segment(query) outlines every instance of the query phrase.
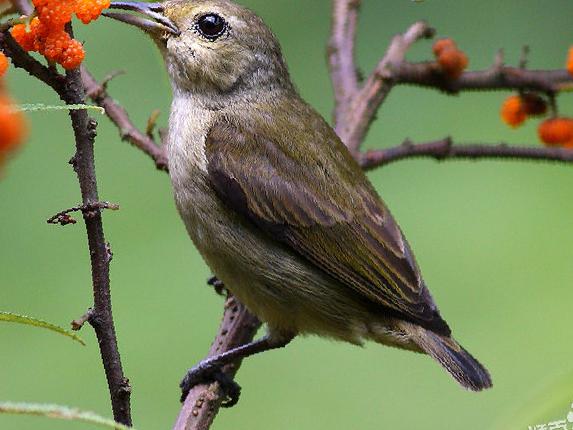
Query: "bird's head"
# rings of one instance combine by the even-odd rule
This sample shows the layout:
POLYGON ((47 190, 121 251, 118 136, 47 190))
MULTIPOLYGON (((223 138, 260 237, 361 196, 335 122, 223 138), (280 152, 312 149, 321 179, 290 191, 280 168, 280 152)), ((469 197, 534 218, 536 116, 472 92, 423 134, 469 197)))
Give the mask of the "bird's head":
POLYGON ((255 13, 228 0, 171 0, 163 3, 123 2, 111 2, 111 9, 136 12, 136 14, 121 12, 105 12, 106 16, 134 25, 142 29, 152 37, 161 50, 175 91, 234 93, 238 91, 244 93, 246 89, 262 88, 290 87, 290 81, 278 42, 272 32, 255 13))

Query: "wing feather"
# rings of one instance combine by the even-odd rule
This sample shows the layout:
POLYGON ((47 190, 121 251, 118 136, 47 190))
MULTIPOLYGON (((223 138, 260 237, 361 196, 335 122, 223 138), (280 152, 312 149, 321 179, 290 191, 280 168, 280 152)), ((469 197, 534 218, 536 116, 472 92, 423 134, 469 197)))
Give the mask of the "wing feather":
MULTIPOLYGON (((323 139, 327 139, 326 144, 315 144, 309 154, 297 158, 288 135, 281 136, 273 135, 272 129, 257 133, 226 120, 215 124, 207 134, 206 147, 209 180, 219 197, 231 207, 273 237, 344 285, 355 290, 360 295, 407 320, 412 321, 442 334, 449 334, 449 328, 440 315, 422 279, 412 253, 397 224, 364 175, 328 125, 323 125, 323 139)), ((303 138, 313 138, 303 134, 303 138)))

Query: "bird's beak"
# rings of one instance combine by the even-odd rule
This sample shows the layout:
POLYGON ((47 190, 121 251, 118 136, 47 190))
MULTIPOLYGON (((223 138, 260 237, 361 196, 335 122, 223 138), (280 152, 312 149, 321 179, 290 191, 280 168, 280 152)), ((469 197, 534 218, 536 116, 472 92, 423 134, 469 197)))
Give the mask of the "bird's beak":
POLYGON ((103 15, 116 20, 136 26, 149 33, 163 33, 167 32, 176 36, 180 35, 180 31, 176 25, 168 18, 163 14, 164 10, 164 6, 160 3, 131 2, 123 1, 112 1, 109 9, 114 9, 137 12, 146 16, 144 17, 138 16, 133 14, 112 12, 104 12, 103 15))

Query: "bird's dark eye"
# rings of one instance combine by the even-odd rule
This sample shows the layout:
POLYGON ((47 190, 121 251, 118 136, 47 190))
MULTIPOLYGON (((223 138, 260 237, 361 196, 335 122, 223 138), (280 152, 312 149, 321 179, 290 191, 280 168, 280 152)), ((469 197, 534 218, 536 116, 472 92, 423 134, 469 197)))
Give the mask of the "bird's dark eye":
POLYGON ((201 34, 205 37, 210 40, 215 40, 223 34, 227 28, 227 24, 225 20, 220 16, 214 13, 210 13, 200 17, 197 21, 197 28, 201 34))

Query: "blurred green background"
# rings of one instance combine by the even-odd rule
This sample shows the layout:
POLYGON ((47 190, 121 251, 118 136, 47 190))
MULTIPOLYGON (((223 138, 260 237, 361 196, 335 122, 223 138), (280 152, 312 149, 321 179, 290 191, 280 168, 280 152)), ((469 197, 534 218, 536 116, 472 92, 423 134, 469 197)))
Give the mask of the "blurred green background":
MULTIPOLYGON (((573 292, 573 174, 570 166, 522 162, 445 162, 417 160, 397 163, 369 174, 410 240, 432 293, 459 340, 489 368, 494 378, 494 390, 478 394, 463 391, 430 358, 369 344, 364 349, 314 338, 299 339, 284 350, 246 360, 238 377, 244 389, 239 406, 219 413, 216 429, 445 429, 524 429, 531 425, 565 418, 573 401, 573 292)), ((187 237, 175 209, 167 175, 156 171, 148 158, 118 139, 118 133, 105 117, 98 116, 97 164, 101 199, 121 203, 121 212, 105 212, 105 230, 113 248, 112 279, 115 318, 125 370, 133 385, 133 417, 138 430, 170 428, 178 411, 178 383, 187 368, 205 355, 219 323, 222 301, 204 284, 209 272, 187 237)), ((82 314, 91 303, 90 275, 83 224, 61 228, 45 224, 46 218, 80 201, 76 177, 67 162, 74 150, 66 113, 30 113, 31 138, 19 155, 11 161, 0 184, 0 310, 32 315, 65 325, 82 314)), ((573 40, 573 2, 566 0, 475 1, 429 0, 421 4, 406 0, 364 0, 357 54, 363 71, 371 70, 392 36, 420 18, 428 20, 443 35, 452 36, 469 55, 472 69, 488 68, 497 49, 505 47, 508 63, 517 63, 523 43, 531 46, 530 65, 535 68, 563 68, 566 51, 573 40)), ((87 348, 42 330, 6 324, 0 325, 0 400, 60 403, 111 416, 106 385, 93 331, 86 327, 82 332, 87 348)), ((390 95, 368 137, 366 147, 393 146, 407 137, 420 141, 451 135, 458 141, 527 143, 537 145, 535 121, 514 132, 502 124, 497 111, 506 93, 475 93, 452 97, 416 88, 397 88, 390 95)), ((85 40, 88 67, 100 78, 116 68, 128 71, 110 84, 110 92, 127 108, 136 124, 143 127, 151 111, 159 107, 165 125, 170 101, 170 88, 157 50, 141 32, 102 19, 88 27, 76 25, 80 40, 85 40)), ((294 80, 304 97, 329 119, 332 108, 332 95, 324 54, 330 23, 329 0, 244 0, 244 4, 260 13, 280 38, 294 80)), ((8 75, 11 92, 23 103, 59 103, 51 91, 13 68, 8 75)), ((37 418, 0 416, 1 429, 81 429, 89 426, 37 418)), ((411 60, 429 59, 431 42, 421 42, 408 54, 411 60)), ((563 113, 573 115, 573 95, 558 98, 563 113)))

